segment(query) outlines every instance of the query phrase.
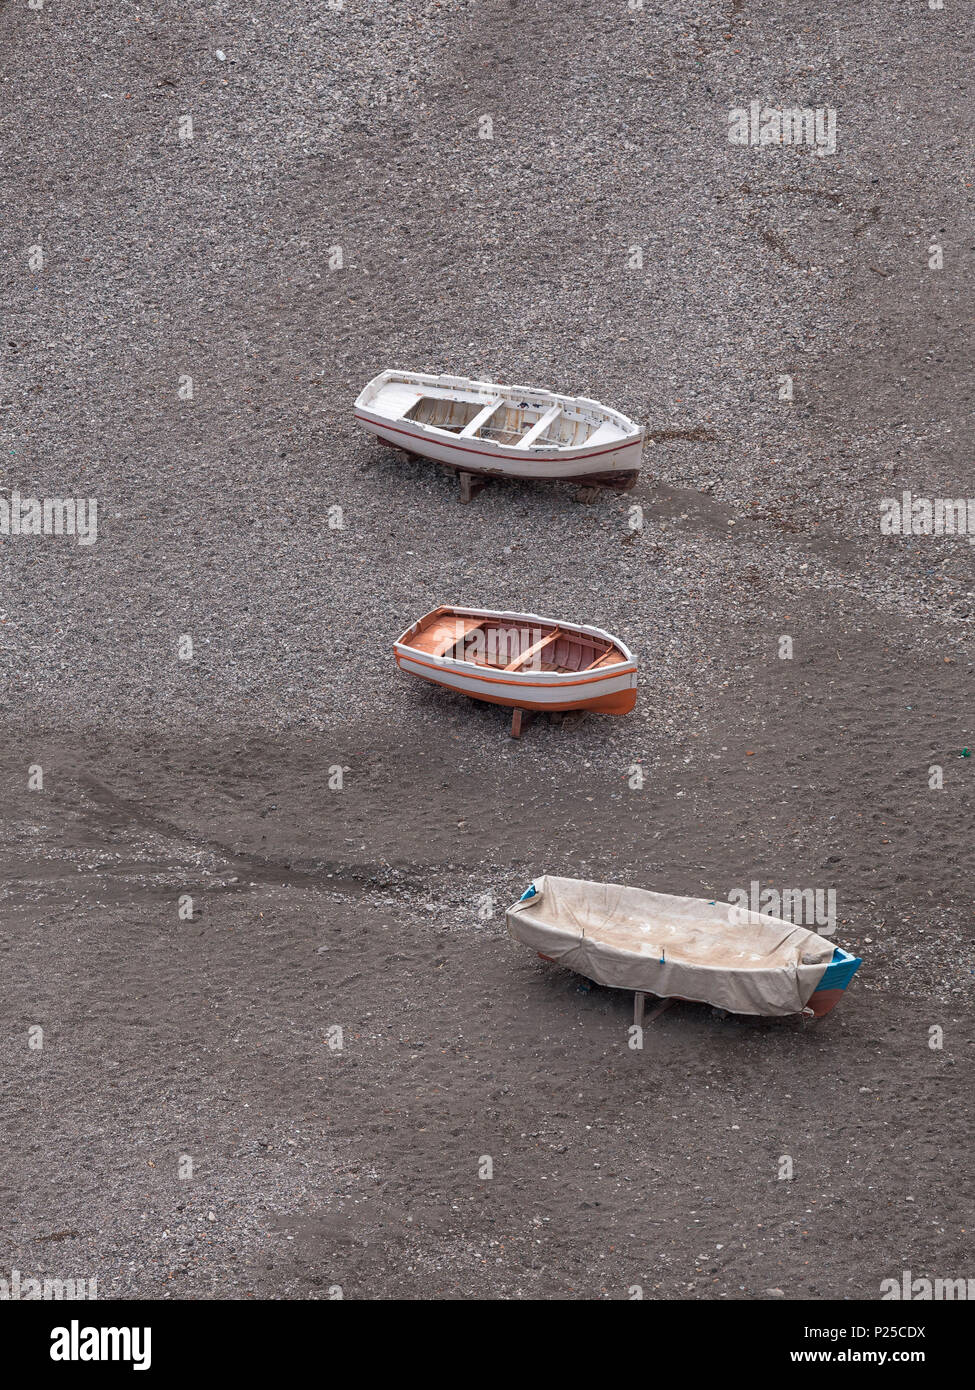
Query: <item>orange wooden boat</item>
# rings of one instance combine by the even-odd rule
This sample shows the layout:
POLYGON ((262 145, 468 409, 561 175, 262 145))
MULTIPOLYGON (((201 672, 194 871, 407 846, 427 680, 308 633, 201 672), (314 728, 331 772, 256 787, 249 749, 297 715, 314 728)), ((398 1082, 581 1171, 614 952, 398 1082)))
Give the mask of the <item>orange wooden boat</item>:
POLYGON ((407 673, 482 700, 526 712, 588 710, 624 715, 634 708, 637 692, 637 661, 620 640, 598 628, 533 615, 444 605, 419 618, 393 645, 398 666, 407 673))

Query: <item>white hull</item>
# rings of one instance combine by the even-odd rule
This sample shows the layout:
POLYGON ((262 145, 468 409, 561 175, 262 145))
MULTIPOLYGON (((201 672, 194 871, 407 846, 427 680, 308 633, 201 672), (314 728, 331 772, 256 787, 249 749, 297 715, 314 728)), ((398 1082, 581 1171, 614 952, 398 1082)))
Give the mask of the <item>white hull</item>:
POLYGON ((588 399, 560 396, 542 390, 415 373, 384 372, 367 385, 355 404, 355 416, 364 429, 392 445, 461 471, 482 475, 545 480, 588 480, 623 488, 635 485, 641 464, 643 430, 621 414, 588 399))
POLYGON ((574 688, 557 682, 533 680, 530 673, 518 679, 512 678, 502 683, 464 673, 438 663, 432 670, 430 662, 417 660, 404 653, 398 653, 398 662, 402 670, 459 692, 483 699, 490 697, 491 701, 546 709, 554 706, 588 708, 595 698, 604 698, 636 687, 636 671, 579 683, 574 688))

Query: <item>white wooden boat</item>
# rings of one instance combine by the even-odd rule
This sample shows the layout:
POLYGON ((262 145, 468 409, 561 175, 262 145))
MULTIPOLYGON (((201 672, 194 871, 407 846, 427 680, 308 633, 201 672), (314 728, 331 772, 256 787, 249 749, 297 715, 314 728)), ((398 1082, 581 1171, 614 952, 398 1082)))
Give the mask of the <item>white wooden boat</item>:
POLYGON ((466 474, 534 480, 565 480, 626 490, 636 485, 641 461, 643 429, 620 413, 589 399, 570 397, 523 386, 505 386, 451 376, 386 370, 369 382, 355 402, 355 416, 365 429, 391 445, 437 461, 466 474))
MULTIPOLYGON (((637 662, 623 642, 598 628, 525 614, 444 605, 435 609, 414 623, 394 644, 395 657, 400 670, 481 700, 511 707, 517 712, 591 710, 623 715, 633 709, 637 693, 637 662)), ((520 732, 520 717, 513 725, 512 733, 520 732)))
POLYGON ((548 961, 555 962, 607 986, 636 992, 638 1022, 642 1016, 643 995, 698 1001, 737 1013, 767 1016, 802 1014, 822 1016, 840 999, 862 960, 803 926, 721 902, 657 893, 621 885, 542 875, 507 911, 508 932, 548 961))

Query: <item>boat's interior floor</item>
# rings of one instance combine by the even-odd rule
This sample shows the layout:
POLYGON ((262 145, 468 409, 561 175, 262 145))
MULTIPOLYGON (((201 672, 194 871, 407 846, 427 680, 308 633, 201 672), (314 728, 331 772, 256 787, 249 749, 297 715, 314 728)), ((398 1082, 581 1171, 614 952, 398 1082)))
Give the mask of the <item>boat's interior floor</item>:
POLYGON ((588 634, 562 630, 556 625, 507 623, 499 619, 447 613, 437 615, 409 640, 408 645, 421 652, 468 662, 490 669, 507 671, 528 670, 558 673, 581 673, 623 662, 626 658, 612 642, 588 634))
POLYGON ((588 441, 602 425, 562 406, 496 397, 490 400, 463 400, 450 395, 423 395, 402 413, 402 419, 469 437, 511 447, 575 447, 588 441))

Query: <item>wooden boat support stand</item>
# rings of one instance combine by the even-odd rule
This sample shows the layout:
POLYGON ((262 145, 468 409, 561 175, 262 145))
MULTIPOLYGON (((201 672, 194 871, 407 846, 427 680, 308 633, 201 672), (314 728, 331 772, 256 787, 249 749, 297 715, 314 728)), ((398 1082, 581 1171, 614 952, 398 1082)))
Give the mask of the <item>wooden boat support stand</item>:
POLYGON ((460 485, 460 499, 462 504, 470 503, 476 494, 482 490, 485 485, 485 479, 481 476, 462 470, 458 473, 460 485))
MULTIPOLYGON (((509 736, 514 739, 520 738, 522 733, 535 719, 535 712, 525 709, 517 708, 512 710, 512 719, 509 731, 509 736)), ((585 709, 576 711, 548 712, 549 723, 564 726, 568 724, 574 725, 581 721, 586 715, 585 709)))
MULTIPOLYGON (((463 505, 471 502, 477 494, 483 490, 488 480, 486 476, 472 473, 462 470, 458 470, 458 476, 460 488, 460 500, 463 505)), ((600 486, 587 485, 578 487, 574 499, 579 503, 590 504, 597 502, 604 489, 600 486)))
POLYGON ((512 713, 512 719, 510 731, 510 736, 515 739, 520 738, 523 729, 532 719, 532 714, 519 708, 515 708, 512 713))
POLYGON ((634 991, 634 1025, 642 1028, 645 1024, 653 1021, 673 1005, 675 1000, 671 998, 665 998, 659 1001, 649 1014, 645 1015, 645 1007, 646 993, 638 991, 634 991))

